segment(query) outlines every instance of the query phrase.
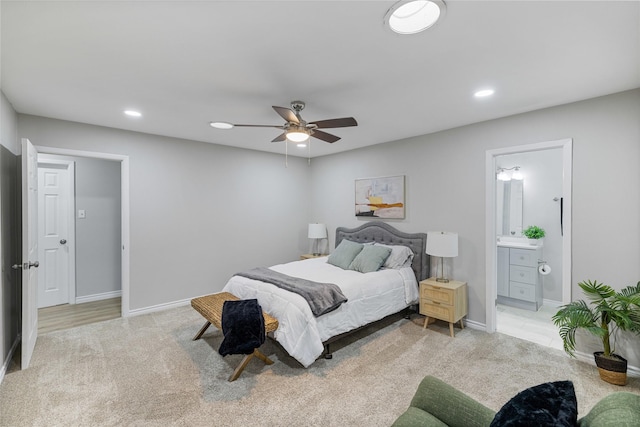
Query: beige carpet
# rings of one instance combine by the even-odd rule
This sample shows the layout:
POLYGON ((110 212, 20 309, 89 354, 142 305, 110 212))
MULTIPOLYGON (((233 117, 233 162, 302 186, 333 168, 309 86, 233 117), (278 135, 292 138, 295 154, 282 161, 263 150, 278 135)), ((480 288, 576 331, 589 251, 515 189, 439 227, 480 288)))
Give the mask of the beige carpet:
POLYGON ((602 396, 621 390, 640 394, 640 378, 631 378, 626 388, 601 382, 595 367, 568 358, 564 353, 500 334, 489 334, 469 329, 458 331, 455 338, 448 337, 448 325, 439 322, 426 331, 412 321, 397 317, 377 328, 368 328, 357 335, 361 339, 335 344, 333 360, 318 360, 308 369, 304 369, 269 340, 261 349, 276 362, 269 367, 254 359, 236 382, 228 383, 227 378, 242 356, 220 357, 216 351, 221 341, 221 333, 212 326, 201 341, 191 341, 204 320, 189 306, 136 317, 113 320, 39 336, 31 368, 6 375, 0 387, 0 426, 302 426, 388 426, 406 409, 419 382, 427 374, 435 375, 496 410, 520 390, 543 382, 568 379, 574 381, 580 413, 585 414, 602 396))

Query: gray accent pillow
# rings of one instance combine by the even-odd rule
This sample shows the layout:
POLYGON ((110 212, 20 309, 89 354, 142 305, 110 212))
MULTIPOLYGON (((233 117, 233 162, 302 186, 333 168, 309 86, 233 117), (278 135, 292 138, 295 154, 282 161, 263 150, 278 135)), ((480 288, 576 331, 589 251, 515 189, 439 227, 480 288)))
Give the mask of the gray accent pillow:
POLYGON ((332 252, 327 261, 329 263, 343 269, 347 269, 356 256, 362 251, 363 245, 349 240, 343 239, 336 249, 332 252))
POLYGON ((375 246, 386 247, 391 249, 391 253, 384 263, 383 266, 384 268, 397 269, 407 266, 411 266, 412 261, 414 257, 414 253, 410 248, 406 246, 396 245, 386 245, 378 243, 375 243, 375 246))
POLYGON ((373 272, 379 270, 391 253, 391 249, 387 247, 371 245, 366 245, 354 259, 351 263, 348 268, 357 271, 364 273, 373 272))

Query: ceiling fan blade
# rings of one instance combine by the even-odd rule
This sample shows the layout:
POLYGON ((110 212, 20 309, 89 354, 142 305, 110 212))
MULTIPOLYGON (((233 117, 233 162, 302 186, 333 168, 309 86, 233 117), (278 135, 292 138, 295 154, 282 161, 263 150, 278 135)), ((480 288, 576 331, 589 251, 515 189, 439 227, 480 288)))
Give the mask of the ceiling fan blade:
POLYGON ((310 123, 310 125, 315 125, 318 129, 325 128, 330 128, 349 127, 358 125, 357 121, 352 117, 347 117, 343 118, 323 120, 310 123))
POLYGON ((262 125, 244 124, 233 124, 234 127, 267 127, 271 128, 284 129, 284 126, 280 125, 262 125))
POLYGON ((341 139, 340 137, 321 131, 317 130, 313 130, 311 134, 311 136, 329 143, 333 143, 341 139))
POLYGON ((286 139, 286 132, 283 133, 278 136, 279 137, 274 138, 271 142, 278 142, 285 141, 286 139))
POLYGON ((296 124, 300 124, 300 122, 298 118, 292 110, 288 108, 275 106, 271 106, 284 120, 288 122, 292 122, 296 124))

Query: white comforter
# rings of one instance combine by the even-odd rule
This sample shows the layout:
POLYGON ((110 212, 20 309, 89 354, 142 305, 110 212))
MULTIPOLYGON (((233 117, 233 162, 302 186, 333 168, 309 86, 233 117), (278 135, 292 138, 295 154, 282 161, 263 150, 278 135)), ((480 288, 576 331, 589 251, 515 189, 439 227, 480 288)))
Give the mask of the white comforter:
POLYGON ((323 352, 323 342, 332 337, 367 324, 399 311, 419 300, 418 285, 413 270, 409 267, 398 269, 386 269, 371 273, 363 273, 339 268, 327 263, 327 257, 323 257, 273 266, 271 269, 287 275, 319 282, 333 283, 339 286, 348 300, 337 309, 318 318, 314 317, 306 300, 299 295, 279 288, 271 284, 234 275, 224 287, 223 291, 230 292, 242 299, 256 298, 264 310, 279 320, 279 326, 274 334, 275 338, 291 356, 298 360, 305 367, 309 367, 323 352))

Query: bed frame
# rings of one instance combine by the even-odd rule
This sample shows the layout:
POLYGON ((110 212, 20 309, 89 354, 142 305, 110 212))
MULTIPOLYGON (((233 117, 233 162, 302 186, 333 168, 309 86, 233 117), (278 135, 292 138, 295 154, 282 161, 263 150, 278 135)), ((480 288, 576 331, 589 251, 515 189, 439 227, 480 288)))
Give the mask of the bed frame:
MULTIPOLYGON (((427 233, 405 233, 384 222, 368 222, 358 227, 351 229, 339 226, 336 230, 335 246, 337 247, 343 239, 354 241, 360 243, 366 243, 375 242, 390 245, 401 245, 409 247, 414 253, 412 268, 416 276, 418 282, 429 277, 430 258, 426 251, 426 245, 427 233)), ((324 356, 327 360, 332 358, 332 354, 330 350, 330 344, 369 325, 364 326, 342 334, 333 337, 324 342, 324 356)), ((385 318, 372 323, 382 322, 385 318)))

